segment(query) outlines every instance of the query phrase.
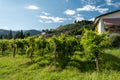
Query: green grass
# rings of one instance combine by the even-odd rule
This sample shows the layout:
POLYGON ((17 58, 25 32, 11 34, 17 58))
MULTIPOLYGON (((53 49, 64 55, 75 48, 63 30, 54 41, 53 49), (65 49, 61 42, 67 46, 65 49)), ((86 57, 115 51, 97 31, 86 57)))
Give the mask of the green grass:
POLYGON ((45 59, 35 63, 30 61, 30 59, 23 55, 21 56, 18 55, 14 58, 11 57, 13 56, 0 56, 0 80, 120 80, 120 49, 108 49, 106 50, 105 51, 105 55, 104 53, 102 61, 100 63, 101 72, 96 72, 94 68, 95 68, 93 64, 91 64, 88 62, 84 60, 85 59, 81 57, 83 56, 74 56, 72 61, 67 65, 65 69, 57 68, 56 72, 53 67, 48 63, 51 63, 52 59, 51 61, 47 61, 51 59, 48 58, 47 60, 45 59), (40 65, 42 64, 48 64, 46 65, 40 65))

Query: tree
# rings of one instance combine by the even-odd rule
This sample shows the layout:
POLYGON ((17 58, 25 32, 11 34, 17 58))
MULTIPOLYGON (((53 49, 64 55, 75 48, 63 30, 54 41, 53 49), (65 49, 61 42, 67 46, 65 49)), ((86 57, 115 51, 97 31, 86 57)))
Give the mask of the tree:
POLYGON ((0 35, 0 39, 3 39, 3 35, 0 35))
POLYGON ((61 36, 54 36, 50 39, 52 39, 53 46, 54 50, 53 48, 54 52, 53 50, 54 56, 54 65, 56 69, 56 62, 58 62, 60 66, 60 67, 65 68, 65 67, 68 63, 70 60, 71 56, 73 56, 76 48, 77 42, 75 37, 71 36, 71 37, 64 34, 59 35, 61 36))
POLYGON ((54 66, 56 70, 56 56, 57 58, 56 53, 56 43, 54 41, 54 52, 53 50, 54 56, 54 66))
POLYGON ((34 37, 29 37, 29 39, 28 37, 26 41, 28 42, 26 50, 27 56, 32 60, 35 48, 35 41, 34 37))
POLYGON ((45 50, 48 45, 47 46, 48 43, 44 37, 40 36, 36 39, 35 43, 36 45, 36 49, 40 50, 40 55, 43 56, 44 56, 46 50, 45 50))
POLYGON ((98 72, 99 70, 99 58, 100 56, 103 52, 103 48, 108 47, 110 45, 110 41, 109 40, 111 39, 108 38, 106 33, 100 34, 97 33, 90 30, 85 30, 85 32, 81 39, 81 42, 80 42, 82 45, 83 46, 86 57, 91 60, 91 59, 95 59, 96 63, 96 68, 98 72))
POLYGON ((22 29, 21 31, 17 31, 14 37, 14 38, 18 38, 23 39, 24 38, 24 34, 22 29))
POLYGON ((20 38, 23 39, 24 38, 24 34, 22 29, 20 32, 20 38))
POLYGON ((8 40, 9 39, 12 39, 13 35, 12 34, 12 30, 10 30, 7 35, 8 40))
POLYGON ((25 38, 30 36, 30 33, 29 32, 25 32, 24 35, 25 38))
POLYGON ((0 43, 1 53, 2 51, 2 56, 4 56, 7 49, 9 49, 9 44, 7 40, 2 40, 0 43))
POLYGON ((14 37, 16 40, 16 38, 20 38, 20 31, 17 31, 14 37))
POLYGON ((17 47, 15 43, 15 39, 13 39, 13 45, 12 43, 13 51, 13 58, 14 58, 16 53, 16 49, 17 47))

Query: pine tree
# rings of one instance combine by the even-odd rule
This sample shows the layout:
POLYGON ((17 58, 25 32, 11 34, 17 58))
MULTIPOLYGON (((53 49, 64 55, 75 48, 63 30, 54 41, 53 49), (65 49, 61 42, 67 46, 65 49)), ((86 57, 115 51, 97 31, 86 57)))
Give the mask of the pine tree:
POLYGON ((24 34, 22 29, 20 32, 20 38, 23 39, 24 38, 24 34))
POLYGON ((13 30, 10 30, 7 35, 8 40, 9 39, 12 39, 13 38, 12 31, 13 30))

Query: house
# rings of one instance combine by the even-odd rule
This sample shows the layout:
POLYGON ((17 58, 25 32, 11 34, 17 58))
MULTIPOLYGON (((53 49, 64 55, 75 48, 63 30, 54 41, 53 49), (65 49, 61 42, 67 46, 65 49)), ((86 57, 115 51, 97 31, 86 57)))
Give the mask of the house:
POLYGON ((108 31, 110 33, 120 33, 120 10, 115 11, 111 12, 110 12, 99 16, 95 18, 94 22, 95 28, 95 29, 98 33, 102 33, 106 31, 108 31))

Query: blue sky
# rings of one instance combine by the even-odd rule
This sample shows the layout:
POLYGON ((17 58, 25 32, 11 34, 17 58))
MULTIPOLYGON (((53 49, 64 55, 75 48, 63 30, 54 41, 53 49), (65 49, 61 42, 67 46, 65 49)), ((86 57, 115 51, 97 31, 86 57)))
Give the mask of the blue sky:
POLYGON ((53 29, 58 27, 61 25, 63 25, 74 22, 74 20, 94 20, 95 17, 105 13, 120 9, 120 1, 118 0, 0 0, 0 29, 15 30, 24 30, 35 29, 39 30, 46 29, 53 29))

